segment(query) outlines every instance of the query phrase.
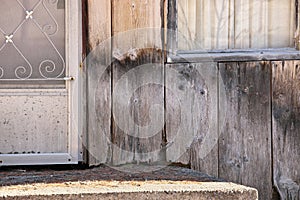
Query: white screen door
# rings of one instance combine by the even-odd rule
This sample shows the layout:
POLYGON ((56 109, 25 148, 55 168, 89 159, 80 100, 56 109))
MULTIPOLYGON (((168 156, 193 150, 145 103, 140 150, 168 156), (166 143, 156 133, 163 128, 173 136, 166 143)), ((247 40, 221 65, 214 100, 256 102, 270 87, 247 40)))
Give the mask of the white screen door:
POLYGON ((79 108, 79 96, 78 92, 79 80, 78 72, 80 63, 80 11, 80 0, 0 0, 0 128, 0 165, 24 165, 47 164, 76 164, 80 159, 79 138, 78 140, 79 120, 78 114, 79 108))

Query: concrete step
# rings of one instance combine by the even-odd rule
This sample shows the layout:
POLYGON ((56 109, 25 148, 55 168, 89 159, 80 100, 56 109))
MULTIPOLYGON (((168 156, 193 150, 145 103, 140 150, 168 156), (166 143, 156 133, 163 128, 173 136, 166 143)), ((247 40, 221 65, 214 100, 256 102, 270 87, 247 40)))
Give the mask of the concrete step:
POLYGON ((27 199, 31 200, 44 199, 56 200, 63 199, 102 199, 106 200, 121 199, 158 199, 183 200, 187 199, 212 200, 258 200, 258 193, 256 189, 228 182, 208 182, 186 181, 172 181, 162 180, 160 181, 85 181, 75 182, 53 183, 41 183, 21 185, 4 186, 0 187, 0 199, 10 200, 27 199))

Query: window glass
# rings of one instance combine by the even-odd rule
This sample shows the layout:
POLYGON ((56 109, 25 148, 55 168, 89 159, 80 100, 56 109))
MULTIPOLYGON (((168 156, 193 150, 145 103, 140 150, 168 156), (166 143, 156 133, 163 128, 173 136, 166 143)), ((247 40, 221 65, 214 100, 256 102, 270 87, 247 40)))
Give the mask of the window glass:
POLYGON ((242 49, 273 48, 294 47, 294 40, 296 28, 296 4, 295 0, 178 0, 178 48, 181 50, 202 50, 225 49, 242 49))

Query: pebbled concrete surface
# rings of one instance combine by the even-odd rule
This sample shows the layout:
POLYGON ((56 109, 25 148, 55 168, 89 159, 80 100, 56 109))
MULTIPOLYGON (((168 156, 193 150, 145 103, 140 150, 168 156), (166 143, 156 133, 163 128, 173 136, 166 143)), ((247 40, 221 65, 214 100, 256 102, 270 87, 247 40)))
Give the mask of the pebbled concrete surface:
POLYGON ((231 183, 223 182, 201 182, 179 181, 131 181, 127 182, 113 181, 95 181, 91 182, 69 182, 57 184, 41 184, 43 183, 29 185, 17 186, 7 186, 0 188, 1 197, 7 199, 76 199, 210 199, 251 200, 257 199, 257 192, 255 189, 231 183))
POLYGON ((72 199, 176 199, 190 199, 235 200, 251 200, 258 199, 256 189, 251 188, 227 182, 223 180, 215 178, 206 174, 182 167, 170 166, 154 166, 132 165, 128 165, 114 169, 107 166, 103 166, 92 168, 82 168, 66 166, 42 167, 0 168, 0 199, 72 199))

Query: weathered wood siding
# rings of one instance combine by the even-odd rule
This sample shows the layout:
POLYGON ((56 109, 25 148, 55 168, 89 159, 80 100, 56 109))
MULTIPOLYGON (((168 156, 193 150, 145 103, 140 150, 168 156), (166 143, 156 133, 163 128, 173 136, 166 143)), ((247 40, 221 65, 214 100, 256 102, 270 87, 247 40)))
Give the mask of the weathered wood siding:
POLYGON ((151 82, 155 80, 156 83, 163 83, 164 77, 162 59, 162 52, 149 48, 136 53, 137 57, 133 60, 128 56, 123 60, 114 62, 113 67, 113 100, 114 104, 112 109, 114 114, 112 135, 113 153, 112 157, 114 165, 136 162, 155 162, 161 160, 162 153, 162 142, 164 115, 164 89, 162 85, 151 82), (154 69, 149 63, 159 66, 154 69), (152 106, 157 106, 156 109, 152 110, 152 106), (157 125, 156 132, 152 129, 157 125))
POLYGON ((197 169, 216 176, 218 175, 218 153, 217 149, 218 129, 218 77, 217 63, 211 63, 206 63, 186 64, 172 64, 166 66, 166 139, 167 143, 166 156, 168 162, 179 162, 185 164, 191 164, 193 168, 197 169), (216 138, 209 138, 210 134, 216 138))
MULTIPOLYGON (((88 130, 87 145, 90 165, 97 165, 103 163, 123 164, 129 162, 152 162, 160 160, 163 137, 163 128, 152 137, 148 139, 139 139, 139 126, 145 126, 149 121, 150 109, 155 103, 164 106, 164 91, 163 87, 157 85, 149 86, 147 82, 143 83, 144 77, 139 73, 131 70, 139 66, 151 63, 160 65, 161 82, 163 82, 163 53, 161 49, 163 48, 163 32, 160 31, 163 23, 163 1, 158 0, 152 1, 145 0, 141 1, 115 0, 111 1, 95 0, 87 0, 88 24, 88 46, 90 51, 87 59, 88 73, 87 84, 88 110, 87 114, 88 124, 88 130), (140 85, 136 90, 131 99, 122 100, 131 102, 125 106, 121 105, 118 100, 112 97, 118 97, 120 86, 124 92, 136 86, 140 85), (123 81, 130 84, 118 84, 119 81, 123 81)), ((165 119, 158 114, 152 116, 163 122, 165 119)))
POLYGON ((110 40, 111 36, 111 2, 106 0, 88 0, 86 2, 88 19, 87 23, 88 33, 88 44, 87 42, 88 53, 86 61, 87 70, 87 100, 88 104, 87 113, 87 141, 86 145, 88 150, 88 163, 91 165, 97 165, 102 163, 111 162, 111 148, 110 144, 111 130, 111 67, 105 65, 110 64, 111 56, 111 44, 110 40), (106 69, 103 73, 100 69, 106 69))
MULTIPOLYGON (((106 163, 117 164, 161 161, 172 162, 179 162, 190 165, 192 168, 239 183, 255 187, 259 190, 260 199, 276 199, 274 195, 276 186, 283 199, 299 199, 300 144, 299 101, 300 79, 298 61, 281 61, 272 54, 261 57, 255 54, 243 57, 243 62, 238 62, 231 56, 231 62, 203 63, 198 62, 195 55, 192 64, 183 59, 178 63, 166 63, 164 49, 166 38, 160 28, 166 26, 166 15, 170 16, 167 27, 176 29, 173 13, 166 13, 166 1, 162 0, 115 0, 111 1, 97 0, 87 0, 88 25, 87 34, 89 39, 87 44, 91 53, 88 60, 92 63, 87 70, 87 129, 88 133, 86 145, 89 152, 87 162, 91 165, 106 163), (187 141, 176 141, 176 137, 193 136, 191 147, 184 145, 187 141), (151 123, 159 124, 150 137, 144 137, 146 132, 152 130, 151 123), (206 135, 211 139, 212 148, 204 148, 206 135), (182 125, 186 126, 188 131, 178 132, 182 125), (280 61, 254 61, 260 59, 280 61), (104 41, 105 46, 97 50, 104 41), (213 140, 215 136, 219 138, 217 142, 213 140)), ((170 7, 173 1, 168 1, 170 7)))
POLYGON ((227 180, 240 183, 254 187, 259 189, 259 195, 261 199, 268 199, 272 193, 272 186, 271 136, 271 120, 270 77, 271 68, 269 62, 234 62, 230 63, 219 63, 220 73, 220 82, 224 83, 226 94, 226 99, 219 99, 227 102, 227 111, 220 107, 220 112, 226 112, 226 119, 224 125, 221 129, 219 141, 219 176, 227 180))
POLYGON ((134 1, 130 0, 113 0, 112 15, 112 33, 113 37, 112 48, 113 55, 116 60, 113 64, 113 74, 112 78, 113 90, 113 113, 112 140, 113 146, 112 163, 116 165, 134 162, 154 162, 160 160, 162 147, 162 137, 163 125, 156 133, 152 133, 151 124, 158 121, 164 122, 164 117, 163 112, 156 112, 152 115, 150 108, 158 104, 163 111, 164 103, 164 89, 161 85, 151 84, 152 80, 156 80, 160 83, 163 83, 163 69, 162 36, 160 30, 162 23, 161 0, 155 0, 151 1, 145 0, 134 1), (151 70, 151 66, 146 64, 153 64, 160 65, 159 71, 155 73, 151 70), (127 91, 132 91, 133 93, 126 95, 127 91), (146 68, 148 68, 149 73, 145 74, 146 68), (144 137, 149 134, 152 137, 144 137), (122 104, 127 101, 129 104, 122 104), (137 69, 142 66, 141 70, 137 69), (125 84, 117 83, 121 82, 125 84))
POLYGON ((300 199, 300 124, 300 61, 278 61, 276 62, 272 62, 273 75, 272 76, 272 91, 273 102, 272 106, 273 116, 273 143, 274 161, 273 165, 274 175, 274 182, 280 193, 283 199, 300 199))

